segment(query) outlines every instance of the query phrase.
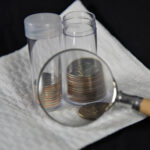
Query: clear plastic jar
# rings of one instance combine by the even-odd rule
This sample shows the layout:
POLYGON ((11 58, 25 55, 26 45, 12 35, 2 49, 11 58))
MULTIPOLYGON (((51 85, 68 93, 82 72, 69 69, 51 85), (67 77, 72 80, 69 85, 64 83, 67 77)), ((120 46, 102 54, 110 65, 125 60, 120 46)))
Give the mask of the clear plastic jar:
MULTIPOLYGON (((31 64, 32 73, 34 97, 35 98, 34 105, 35 103, 39 104, 39 102, 37 96, 37 79, 41 68, 47 60, 51 57, 56 53, 62 50, 62 28, 61 19, 59 15, 52 13, 37 13, 39 14, 34 14, 29 16, 25 18, 24 22, 25 30, 25 34, 27 38, 29 50, 29 52, 31 64)), ((59 60, 57 59, 51 64, 54 69, 55 73, 51 72, 51 73, 44 72, 43 77, 43 85, 45 85, 45 91, 43 91, 43 96, 43 100, 48 101, 48 97, 44 95, 46 95, 47 91, 50 87, 48 86, 54 86, 58 84, 59 80, 60 71, 59 68, 59 60)), ((60 88, 61 87, 57 86, 56 87, 59 92, 60 88)), ((48 107, 48 103, 46 103, 44 107, 48 107)), ((59 105, 59 102, 54 105, 59 105)))

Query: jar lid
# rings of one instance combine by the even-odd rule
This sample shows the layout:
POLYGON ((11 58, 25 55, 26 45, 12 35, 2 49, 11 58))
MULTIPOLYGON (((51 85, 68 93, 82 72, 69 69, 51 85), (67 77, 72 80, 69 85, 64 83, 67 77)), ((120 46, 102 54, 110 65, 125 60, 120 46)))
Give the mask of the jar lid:
POLYGON ((24 19, 25 35, 27 38, 32 39, 40 39, 51 38, 56 36, 60 36, 59 35, 62 31, 61 19, 60 16, 54 13, 39 13, 35 14, 28 16, 24 19))

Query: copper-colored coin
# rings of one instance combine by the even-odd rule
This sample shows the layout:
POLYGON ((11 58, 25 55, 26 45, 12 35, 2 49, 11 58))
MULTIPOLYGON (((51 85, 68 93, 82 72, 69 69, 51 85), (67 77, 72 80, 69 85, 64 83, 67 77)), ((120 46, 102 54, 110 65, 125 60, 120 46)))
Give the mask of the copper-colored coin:
POLYGON ((87 96, 83 97, 79 96, 81 97, 69 95, 69 98, 73 101, 75 102, 86 103, 95 101, 100 100, 105 97, 103 96, 95 96, 95 95, 88 97, 90 96, 85 97, 87 96))
POLYGON ((78 115, 82 118, 89 120, 95 120, 101 116, 106 110, 109 106, 109 104, 107 103, 93 103, 95 104, 90 104, 80 107, 79 112, 78 110, 78 115))
POLYGON ((47 102, 43 101, 45 102, 42 102, 43 107, 46 108, 51 108, 56 106, 59 105, 60 101, 58 99, 55 103, 47 102))
POLYGON ((104 98, 105 94, 104 92, 106 91, 96 92, 98 91, 94 92, 96 91, 88 92, 80 92, 72 91, 68 91, 69 94, 75 97, 82 97, 80 98, 84 97, 88 98, 87 99, 91 97, 92 95, 92 97, 96 96, 94 97, 98 97, 102 98, 102 95, 104 98))
POLYGON ((67 83, 69 83, 67 84, 73 87, 86 87, 84 86, 89 87, 102 86, 103 86, 103 81, 94 81, 94 80, 90 82, 81 81, 83 82, 80 81, 79 83, 79 81, 73 82, 69 80, 68 81, 67 83))
POLYGON ((94 74, 92 73, 91 72, 91 76, 82 76, 72 75, 71 73, 67 73, 67 77, 72 80, 85 80, 86 81, 97 78, 97 77, 101 77, 99 78, 103 77, 100 75, 103 75, 99 72, 98 72, 94 74), (79 77, 77 79, 74 77, 79 77))
POLYGON ((96 86, 85 86, 87 85, 80 86, 76 86, 68 84, 69 88, 68 90, 73 91, 77 91, 84 92, 88 91, 86 92, 91 91, 96 91, 94 92, 98 91, 96 92, 103 91, 105 89, 105 85, 101 84, 96 85, 98 84, 94 85, 96 86))

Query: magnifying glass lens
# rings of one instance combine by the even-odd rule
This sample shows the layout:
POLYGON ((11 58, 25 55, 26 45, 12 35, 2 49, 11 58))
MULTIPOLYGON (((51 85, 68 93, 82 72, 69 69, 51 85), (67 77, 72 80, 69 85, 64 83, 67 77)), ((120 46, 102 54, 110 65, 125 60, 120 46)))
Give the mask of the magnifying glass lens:
POLYGON ((112 105, 115 100, 117 92, 116 91, 116 85, 114 79, 110 70, 106 63, 99 57, 93 53, 85 50, 77 49, 71 49, 58 53, 51 58, 46 62, 42 68, 39 76, 38 85, 38 96, 41 106, 48 116, 52 119, 64 125, 73 126, 80 126, 85 125, 92 122, 92 121, 97 119, 112 105))

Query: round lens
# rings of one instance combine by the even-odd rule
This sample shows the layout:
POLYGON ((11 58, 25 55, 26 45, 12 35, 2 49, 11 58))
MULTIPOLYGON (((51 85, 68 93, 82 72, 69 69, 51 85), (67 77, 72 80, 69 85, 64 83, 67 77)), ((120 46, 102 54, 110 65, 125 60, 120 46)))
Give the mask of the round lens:
POLYGON ((48 60, 45 64, 41 70, 38 81, 38 96, 41 106, 48 116, 52 119, 64 125, 73 126, 80 126, 88 124, 97 119, 112 105, 115 100, 117 92, 116 87, 115 81, 109 68, 105 62, 99 57, 95 54, 91 52, 85 50, 77 49, 70 49, 58 53, 48 60))

